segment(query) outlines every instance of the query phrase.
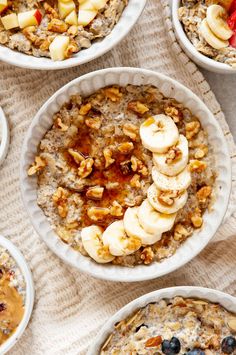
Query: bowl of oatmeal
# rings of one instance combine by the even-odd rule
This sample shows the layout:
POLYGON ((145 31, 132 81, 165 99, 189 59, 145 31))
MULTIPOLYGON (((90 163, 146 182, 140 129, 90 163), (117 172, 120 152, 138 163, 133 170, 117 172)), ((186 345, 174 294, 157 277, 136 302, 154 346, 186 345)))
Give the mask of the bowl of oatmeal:
POLYGON ((0 15, 1 19, 0 28, 0 59, 14 65, 26 68, 34 69, 53 70, 71 67, 86 63, 102 55, 111 49, 125 37, 137 21, 145 6, 147 0, 95 0, 43 1, 39 0, 27 1, 13 1, 3 0, 0 5, 0 15))
POLYGON ((230 159, 223 133, 214 117, 203 103, 190 91, 175 81, 161 74, 146 70, 133 68, 111 68, 88 74, 73 81, 55 93, 36 115, 26 135, 21 157, 21 190, 24 203, 32 223, 39 234, 53 251, 65 261, 93 276, 110 280, 133 281, 149 279, 163 275, 183 265, 200 252, 213 236, 221 222, 227 207, 231 182, 230 159))
POLYGON ((34 290, 32 276, 28 266, 22 255, 14 245, 7 239, 1 236, 0 237, 0 317, 0 353, 4 354, 10 350, 19 339, 23 333, 29 321, 32 312, 34 300, 34 290))
POLYGON ((173 2, 172 7, 172 14, 173 24, 177 38, 182 48, 193 61, 204 68, 219 73, 232 74, 236 72, 236 0, 178 0, 173 2))
POLYGON ((129 354, 165 354, 172 355, 176 354, 195 355, 201 355, 236 354, 236 299, 232 296, 216 290, 198 287, 173 287, 171 288, 163 289, 149 293, 133 301, 124 307, 108 320, 99 333, 94 342, 88 350, 87 355, 129 354))

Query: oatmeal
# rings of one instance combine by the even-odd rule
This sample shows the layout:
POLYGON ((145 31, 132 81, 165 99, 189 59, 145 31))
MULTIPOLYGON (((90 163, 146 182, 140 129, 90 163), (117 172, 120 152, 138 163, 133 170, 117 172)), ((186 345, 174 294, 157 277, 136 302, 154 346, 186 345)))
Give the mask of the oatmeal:
POLYGON ((27 54, 37 57, 49 57, 54 60, 63 60, 69 57, 83 49, 89 48, 94 40, 105 37, 109 34, 122 15, 122 13, 129 0, 69 0, 65 1, 61 0, 34 0, 28 1, 20 0, 2 0, 0 4, 0 44, 27 54))
POLYGON ((131 316, 115 325, 115 330, 109 337, 103 346, 100 352, 101 355, 144 354, 165 354, 172 355, 176 354, 195 355, 207 355, 236 354, 236 315, 229 312, 220 305, 211 303, 207 301, 198 299, 185 299, 181 297, 176 297, 172 299, 165 299, 156 303, 152 303, 137 311, 131 316))
POLYGON ((26 288, 25 281, 23 276, 18 266, 15 261, 5 248, 0 247, 0 345, 4 343, 14 332, 20 323, 23 317, 24 313, 25 296, 26 288))
POLYGON ((181 6, 179 9, 179 18, 182 23, 187 36, 197 50, 204 55, 215 60, 229 65, 236 68, 236 0, 182 0, 181 6))
POLYGON ((61 240, 76 250, 100 263, 112 262, 117 265, 131 266, 158 262, 173 255, 179 246, 198 229, 203 225, 203 214, 210 205, 214 194, 215 168, 212 147, 209 146, 207 136, 198 119, 185 107, 173 99, 164 97, 157 88, 150 86, 135 86, 129 85, 125 87, 114 86, 101 89, 89 97, 74 96, 53 116, 53 125, 41 141, 35 161, 28 171, 29 176, 36 174, 38 181, 38 203, 61 240))

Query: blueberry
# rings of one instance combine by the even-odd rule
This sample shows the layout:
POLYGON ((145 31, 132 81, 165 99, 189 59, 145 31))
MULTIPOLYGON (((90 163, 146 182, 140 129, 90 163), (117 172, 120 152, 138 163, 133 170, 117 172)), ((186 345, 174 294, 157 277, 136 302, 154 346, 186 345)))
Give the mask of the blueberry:
POLYGON ((189 351, 184 355, 205 355, 205 352, 203 350, 195 348, 195 349, 189 351))
POLYGON ((164 340, 162 343, 162 352, 167 355, 171 355, 178 354, 180 352, 181 346, 180 342, 177 337, 172 337, 170 341, 168 340, 164 340))
POLYGON ((229 336, 225 338, 224 338, 222 342, 221 347, 222 351, 227 354, 232 354, 236 348, 236 340, 233 336, 229 336))

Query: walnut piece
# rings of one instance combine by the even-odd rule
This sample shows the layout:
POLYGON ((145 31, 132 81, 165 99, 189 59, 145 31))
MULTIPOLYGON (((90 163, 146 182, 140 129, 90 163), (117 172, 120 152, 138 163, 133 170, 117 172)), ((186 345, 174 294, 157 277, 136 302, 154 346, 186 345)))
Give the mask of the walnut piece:
POLYGON ((194 227, 196 228, 200 228, 202 226, 203 222, 203 220, 201 216, 201 210, 198 208, 196 208, 192 216, 191 217, 191 221, 194 227))
POLYGON ((131 139, 131 140, 136 141, 137 139, 138 133, 139 135, 139 131, 138 127, 131 123, 125 123, 123 127, 123 133, 131 139))
POLYGON ((145 105, 139 101, 130 101, 127 106, 128 110, 134 111, 136 113, 140 115, 142 115, 149 111, 149 108, 145 105))
POLYGON ((207 163, 203 161, 195 160, 190 160, 189 168, 191 172, 195 172, 200 173, 206 169, 207 165, 207 163))
POLYGON ((175 162, 180 159, 181 159, 182 155, 182 151, 177 147, 173 146, 174 147, 171 147, 168 151, 166 155, 166 163, 169 165, 175 162))
POLYGON ((78 173, 81 178, 85 178, 91 174, 92 173, 92 169, 94 162, 95 161, 91 158, 88 158, 86 159, 82 161, 81 161, 80 165, 78 169, 78 173))
POLYGON ((174 191, 168 190, 170 191, 164 191, 160 192, 160 193, 157 198, 160 203, 166 206, 171 206, 173 205, 175 201, 173 200, 179 196, 179 191, 174 191))
POLYGON ((68 28, 68 25, 63 21, 59 19, 55 18, 54 18, 49 22, 48 26, 48 30, 53 32, 62 33, 66 32, 68 28))
POLYGON ((185 126, 186 133, 186 137, 189 141, 192 138, 199 132, 200 128, 200 123, 197 121, 191 121, 193 122, 186 123, 185 126))
POLYGON ((134 148, 134 146, 132 142, 127 142, 119 144, 117 149, 118 149, 119 152, 125 155, 130 153, 134 148))
POLYGON ((87 193, 86 191, 86 196, 88 199, 95 200, 101 200, 103 196, 104 191, 104 187, 99 186, 96 186, 88 188, 87 193))
POLYGON ((74 54, 72 53, 77 53, 79 51, 79 47, 76 41, 75 40, 71 40, 68 46, 65 51, 65 58, 69 58, 74 54))
POLYGON ((142 161, 135 156, 133 155, 131 158, 131 167, 134 172, 137 172, 143 176, 147 176, 148 174, 149 173, 147 168, 142 161))
POLYGON ((31 176, 42 170, 46 165, 46 164, 45 160, 40 157, 41 156, 37 156, 35 157, 35 161, 32 165, 28 170, 28 176, 31 176))
POLYGON ((123 216, 123 211, 122 206, 118 203, 120 202, 114 201, 113 200, 112 206, 110 208, 110 213, 112 216, 119 217, 123 216))
POLYGON ((127 175, 131 173, 131 162, 130 160, 126 160, 120 163, 120 169, 123 175, 127 175))
POLYGON ((154 257, 154 253, 151 247, 145 247, 142 252, 140 257, 144 264, 147 265, 151 263, 154 257))
POLYGON ((110 213, 110 212, 109 208, 95 207, 89 207, 87 211, 87 214, 89 218, 93 221, 97 222, 98 221, 104 220, 110 213))
POLYGON ((59 18, 59 16, 56 10, 46 2, 45 1, 43 5, 45 10, 45 11, 49 18, 59 18))
POLYGON ((182 241, 186 239, 191 233, 185 226, 179 223, 175 226, 174 233, 174 240, 178 241, 182 241))
POLYGON ((72 243, 74 239, 72 233, 64 227, 62 226, 61 226, 57 228, 56 231, 60 238, 65 242, 69 244, 71 244, 72 243))
POLYGON ((53 203, 57 206, 58 210, 58 213, 61 218, 65 218, 67 216, 68 212, 67 200, 69 195, 67 190, 59 186, 52 196, 53 203))
POLYGON ((200 159, 207 155, 208 151, 208 147, 207 146, 202 144, 202 145, 199 146, 196 150, 194 154, 194 158, 196 159, 200 159))
POLYGON ((111 88, 105 88, 104 91, 105 96, 113 102, 119 102, 123 95, 122 94, 119 90, 120 89, 113 87, 109 87, 111 88))
POLYGON ((115 162, 115 159, 112 158, 112 153, 113 155, 112 149, 107 147, 107 149, 106 147, 103 151, 103 153, 105 160, 105 168, 109 167, 109 166, 115 162))
POLYGON ((82 155, 83 154, 70 148, 69 150, 68 148, 68 153, 73 157, 75 162, 78 164, 79 164, 84 160, 85 160, 84 156, 82 155))
POLYGON ((98 130, 101 126, 102 121, 100 117, 96 117, 92 118, 89 117, 85 119, 85 123, 89 128, 93 129, 98 130))
POLYGON ((130 181, 130 186, 134 188, 140 188, 141 186, 140 180, 140 176, 138 174, 134 174, 134 175, 130 181))
POLYGON ((181 122, 180 121, 183 117, 182 113, 175 107, 173 106, 169 106, 165 108, 164 107, 164 111, 166 115, 172 118, 175 123, 181 122))
POLYGON ((88 113, 91 109, 92 108, 91 103, 87 103, 87 104, 81 106, 79 112, 80 115, 84 116, 88 114, 88 113))
POLYGON ((196 194, 197 197, 200 203, 204 203, 206 202, 208 197, 210 197, 210 196, 212 192, 212 187, 210 186, 204 186, 198 190, 196 194))
POLYGON ((63 132, 67 131, 69 127, 63 123, 60 117, 57 117, 55 120, 54 124, 63 132))
POLYGON ((73 25, 69 27, 67 31, 68 34, 73 37, 77 36, 79 31, 78 30, 78 26, 74 25, 73 25))

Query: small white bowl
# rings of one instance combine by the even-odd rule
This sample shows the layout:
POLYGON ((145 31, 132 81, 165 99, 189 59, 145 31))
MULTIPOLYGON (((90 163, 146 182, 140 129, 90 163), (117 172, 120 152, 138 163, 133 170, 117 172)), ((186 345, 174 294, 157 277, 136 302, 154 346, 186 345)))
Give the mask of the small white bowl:
POLYGON ((115 46, 128 34, 139 18, 146 4, 146 0, 129 0, 128 4, 121 16, 121 17, 109 35, 99 40, 93 42, 90 48, 82 50, 70 58, 63 61, 53 61, 49 58, 40 57, 36 57, 19 52, 15 50, 12 50, 5 46, 0 45, 0 60, 16 66, 29 69, 48 70, 55 70, 68 68, 78 66, 82 64, 87 63, 99 57, 109 51, 115 46))
POLYGON ((21 155, 20 179, 21 191, 24 204, 33 225, 36 230, 51 250, 58 255, 61 259, 80 270, 88 273, 97 278, 115 281, 131 282, 152 279, 174 271, 188 262, 204 248, 216 232, 223 218, 227 208, 231 187, 231 163, 226 141, 219 125, 214 116, 200 99, 188 89, 179 83, 168 77, 153 71, 135 68, 111 68, 93 72, 80 77, 72 81, 63 87, 52 96, 41 108, 34 118, 26 134, 21 155), (213 148, 216 159, 216 168, 218 175, 216 179, 216 199, 212 211, 204 213, 204 226, 201 230, 197 231, 178 249, 174 255, 160 263, 153 263, 147 266, 141 265, 132 268, 107 264, 98 264, 88 257, 83 256, 66 244, 62 242, 53 230, 48 220, 41 209, 37 204, 37 177, 27 177, 27 170, 34 160, 41 139, 52 125, 52 117, 71 96, 77 93, 86 96, 91 94, 101 88, 113 84, 124 86, 128 84, 139 85, 151 84, 157 87, 167 97, 171 97, 181 102, 193 112, 200 120, 208 135, 210 144, 213 148))
POLYGON ((25 309, 23 318, 19 325, 11 337, 5 342, 0 346, 0 354, 4 354, 10 350, 14 346, 21 336, 25 330, 27 326, 30 319, 33 308, 34 300, 34 288, 32 275, 30 270, 23 256, 20 252, 14 245, 14 244, 7 239, 0 235, 0 246, 6 249, 13 258, 21 271, 26 283, 26 294, 25 309))
POLYGON ((90 347, 86 355, 96 355, 100 354, 100 350, 103 345, 108 337, 115 329, 114 327, 116 323, 121 321, 121 320, 125 319, 138 309, 146 306, 147 304, 159 301, 166 298, 172 298, 178 296, 186 298, 197 298, 201 299, 206 300, 213 303, 218 303, 226 309, 231 312, 236 313, 236 298, 228 294, 212 289, 204 288, 200 287, 186 286, 179 287, 174 287, 163 289, 158 290, 147 294, 140 297, 131 302, 122 308, 106 322, 90 347))
POLYGON ((174 30, 177 38, 181 47, 185 51, 189 58, 193 60, 196 64, 210 71, 223 74, 236 74, 236 69, 227 64, 219 62, 210 58, 200 53, 194 46, 188 38, 179 19, 178 10, 180 6, 181 0, 174 0, 172 3, 172 18, 174 30))
POLYGON ((8 122, 6 117, 1 107, 0 108, 0 165, 3 163, 7 155, 8 150, 9 146, 10 138, 10 132, 8 122))

